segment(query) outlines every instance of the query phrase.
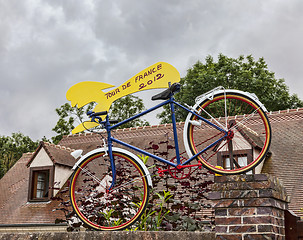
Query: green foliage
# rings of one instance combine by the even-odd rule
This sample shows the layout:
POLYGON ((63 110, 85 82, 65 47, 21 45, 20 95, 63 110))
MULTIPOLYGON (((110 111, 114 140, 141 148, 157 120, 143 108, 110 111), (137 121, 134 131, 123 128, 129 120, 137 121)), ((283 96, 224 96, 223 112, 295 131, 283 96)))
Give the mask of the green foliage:
POLYGON ((14 165, 16 161, 18 161, 21 157, 23 153, 30 152, 34 151, 38 146, 38 141, 35 142, 30 139, 30 137, 26 136, 21 133, 13 133, 11 137, 7 136, 0 136, 0 178, 14 165))
POLYGON ((141 155, 137 155, 143 162, 146 166, 146 164, 149 158, 149 156, 141 155))
MULTIPOLYGON (((140 220, 132 226, 132 230, 147 231, 159 231, 165 218, 170 212, 171 211, 167 208, 169 199, 173 196, 169 191, 164 190, 160 193, 156 192, 152 190, 150 194, 154 197, 152 198, 157 198, 158 200, 155 205, 151 204, 148 205, 148 206, 141 216, 140 220)), ((140 208, 141 204, 134 205, 138 208, 140 208)))
MULTIPOLYGON (((173 195, 168 191, 163 190, 163 192, 159 193, 154 190, 156 189, 152 189, 150 194, 152 199, 158 199, 160 200, 156 200, 156 204, 149 204, 141 216, 140 220, 133 226, 132 226, 131 230, 148 231, 159 231, 162 223, 165 218, 170 212, 170 210, 166 207, 168 203, 168 201, 173 195)), ((143 162, 146 166, 149 156, 142 155, 138 155, 138 156, 143 162)), ((135 207, 140 208, 141 204, 142 203, 138 204, 132 203, 136 205, 135 206, 135 207)), ((152 168, 156 166, 157 165, 153 165, 147 168, 152 168)))
MULTIPOLYGON (((78 125, 86 119, 87 119, 86 114, 89 111, 93 110, 95 103, 91 103, 81 108, 73 107, 67 102, 60 107, 56 109, 56 112, 59 117, 56 126, 51 130, 58 134, 52 138, 53 143, 56 144, 62 139, 64 135, 69 135, 73 128, 78 125)), ((121 121, 143 111, 145 108, 142 99, 131 95, 129 95, 115 101, 112 105, 110 109, 109 114, 110 119, 121 121)), ((150 124, 145 120, 140 119, 136 119, 121 126, 121 128, 145 126, 150 124)))
MULTIPOLYGON (((140 218, 140 219, 131 229, 127 229, 127 231, 131 230, 132 231, 137 231, 135 230, 144 231, 148 231, 152 226, 153 219, 152 218, 156 211, 151 208, 147 208, 143 213, 140 218)), ((141 204, 142 203, 138 204, 132 203, 135 204, 136 209, 137 208, 140 208, 141 204)))
MULTIPOLYGON (((197 215, 196 213, 202 209, 200 204, 199 202, 183 201, 172 199, 172 203, 170 206, 171 210, 172 209, 171 213, 167 216, 166 217, 166 221, 170 224, 172 229, 175 231, 195 231, 200 230, 198 231, 209 229, 207 230, 211 230, 211 227, 206 225, 205 222, 203 224, 203 218, 198 216, 197 215)), ((209 217, 208 221, 211 222, 211 220, 209 216, 205 216, 204 222, 209 217)))
MULTIPOLYGON (((143 102, 143 100, 138 97, 132 95, 128 95, 126 96, 121 98, 115 101, 112 105, 109 111, 109 112, 110 119, 121 121, 131 117, 141 112, 146 109, 145 108, 143 102)), ((148 126, 149 124, 147 121, 139 118, 122 125, 121 128, 126 128, 142 126, 148 126)))
MULTIPOLYGON (((145 165, 146 165, 149 158, 149 156, 141 155, 137 155, 142 161, 145 165)), ((149 169, 154 167, 157 165, 153 165, 151 166, 146 167, 149 169)))
POLYGON ((156 192, 156 193, 160 200, 159 204, 158 202, 157 205, 158 209, 155 224, 156 222, 156 228, 158 231, 164 219, 170 212, 166 206, 165 206, 168 201, 173 195, 168 191, 163 190, 163 195, 160 194, 156 192))
MULTIPOLYGON (((183 104, 194 105, 196 97, 218 86, 222 86, 227 89, 236 89, 253 93, 257 95, 259 99, 266 107, 270 111, 285 110, 283 109, 302 107, 303 103, 296 94, 292 95, 289 93, 289 89, 286 85, 284 79, 276 79, 274 73, 269 70, 264 58, 260 58, 256 61, 251 55, 245 57, 241 56, 235 59, 220 54, 216 63, 212 56, 207 56, 204 63, 199 61, 194 64, 192 68, 188 69, 186 76, 180 80, 182 86, 181 91, 175 97, 177 101, 183 104)), ((163 112, 158 115, 162 123, 170 122, 170 111, 168 107, 163 112)), ((187 114, 185 111, 176 110, 177 121, 184 121, 187 114)))
POLYGON ((104 214, 104 212, 100 212, 100 214, 102 214, 106 220, 107 221, 110 223, 110 226, 117 226, 121 224, 122 220, 122 219, 115 220, 111 221, 112 215, 114 211, 112 208, 110 211, 106 211, 104 214))
POLYGON ((54 144, 58 144, 58 142, 62 139, 64 135, 68 135, 75 126, 75 122, 79 122, 76 125, 80 124, 84 119, 86 112, 92 110, 94 106, 94 103, 91 103, 86 106, 83 107, 78 109, 77 107, 71 107, 70 103, 66 103, 61 106, 62 107, 56 108, 56 112, 59 117, 59 119, 56 125, 52 130, 53 131, 58 134, 54 137, 52 137, 52 140, 54 144))

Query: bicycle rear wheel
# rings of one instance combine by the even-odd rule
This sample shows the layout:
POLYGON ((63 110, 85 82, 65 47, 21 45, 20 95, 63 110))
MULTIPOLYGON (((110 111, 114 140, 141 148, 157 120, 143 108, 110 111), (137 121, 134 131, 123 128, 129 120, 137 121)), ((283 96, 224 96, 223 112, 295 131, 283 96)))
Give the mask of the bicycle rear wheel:
POLYGON ((239 91, 228 91, 215 94, 212 99, 204 99, 200 103, 195 105, 195 112, 204 118, 228 132, 227 136, 223 138, 225 133, 203 121, 193 114, 189 114, 186 120, 184 130, 184 140, 188 155, 193 156, 206 149, 203 153, 197 155, 197 159, 208 169, 215 173, 222 174, 239 174, 251 171, 265 158, 269 148, 271 140, 271 129, 269 121, 261 106, 255 101, 239 91), (213 143, 215 143, 208 150, 207 147, 213 143))
POLYGON ((105 152, 99 152, 84 159, 75 171, 72 176, 70 187, 70 196, 72 207, 80 219, 91 228, 98 230, 121 230, 127 228, 139 218, 144 211, 148 202, 149 194, 149 187, 146 175, 142 168, 133 157, 121 152, 113 152, 116 169, 116 179, 114 188, 109 191, 108 190, 112 182, 113 178, 109 156, 105 156, 105 152))

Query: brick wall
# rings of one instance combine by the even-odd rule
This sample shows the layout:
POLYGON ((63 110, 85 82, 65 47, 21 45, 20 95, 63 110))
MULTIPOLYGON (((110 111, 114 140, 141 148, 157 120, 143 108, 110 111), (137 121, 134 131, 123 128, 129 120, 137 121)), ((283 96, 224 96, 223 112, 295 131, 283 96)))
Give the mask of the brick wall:
POLYGON ((216 239, 242 239, 285 239, 284 218, 284 210, 287 209, 288 198, 284 188, 278 179, 264 174, 258 174, 254 175, 245 175, 227 176, 215 177, 215 183, 213 186, 213 191, 209 196, 214 201, 216 232, 216 239))

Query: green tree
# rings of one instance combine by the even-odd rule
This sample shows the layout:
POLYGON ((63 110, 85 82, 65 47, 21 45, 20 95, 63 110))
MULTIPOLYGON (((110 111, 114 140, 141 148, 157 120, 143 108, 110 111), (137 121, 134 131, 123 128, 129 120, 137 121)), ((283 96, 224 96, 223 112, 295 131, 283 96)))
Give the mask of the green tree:
POLYGON ((16 161, 18 161, 21 157, 23 153, 35 151, 38 146, 39 142, 37 141, 35 142, 30 139, 30 137, 26 136, 21 133, 13 133, 11 137, 7 136, 0 136, 0 178, 14 165, 16 161))
MULTIPOLYGON (((176 100, 183 104, 194 105, 196 97, 218 86, 222 86, 227 89, 236 89, 253 93, 257 95, 259 99, 266 107, 270 111, 282 110, 284 109, 302 107, 303 103, 296 94, 292 95, 289 93, 289 89, 286 85, 284 79, 276 79, 274 73, 269 70, 264 58, 260 58, 256 61, 251 55, 245 57, 241 56, 235 59, 219 54, 217 62, 211 56, 207 56, 204 63, 197 61, 192 68, 188 69, 185 77, 181 79, 181 92, 175 95, 176 100)), ((170 112, 169 108, 165 108, 163 112, 158 115, 162 123, 170 122, 170 112)), ((176 116, 178 121, 184 121, 187 114, 185 111, 176 110, 176 116)))
MULTIPOLYGON (((66 103, 60 107, 56 109, 59 119, 56 125, 52 130, 58 134, 52 138, 53 143, 57 144, 61 140, 64 135, 68 135, 72 130, 75 127, 85 120, 87 120, 86 113, 94 108, 95 104, 91 103, 79 109, 76 107, 71 107, 70 103, 66 103)), ((115 101, 112 105, 109 111, 109 115, 110 119, 121 121, 134 115, 140 112, 145 109, 142 99, 131 95, 128 95, 115 101)), ((121 128, 134 127, 148 125, 150 124, 145 120, 137 119, 122 125, 121 128)))
MULTIPOLYGON (((132 95, 128 95, 126 96, 121 98, 114 102, 111 107, 109 111, 109 115, 110 119, 121 121, 131 117, 145 110, 144 103, 143 105, 143 100, 138 97, 132 95)), ((146 126, 150 124, 145 120, 140 118, 139 118, 138 118, 122 125, 121 124, 121 128, 127 128, 131 127, 146 126)))
POLYGON ((58 142, 62 139, 64 135, 69 135, 73 128, 79 124, 84 121, 85 116, 86 112, 87 112, 93 109, 95 103, 91 103, 81 108, 73 107, 68 103, 66 103, 61 106, 55 110, 59 118, 56 125, 52 130, 53 131, 58 134, 56 136, 52 137, 52 141, 54 144, 58 144, 58 142))

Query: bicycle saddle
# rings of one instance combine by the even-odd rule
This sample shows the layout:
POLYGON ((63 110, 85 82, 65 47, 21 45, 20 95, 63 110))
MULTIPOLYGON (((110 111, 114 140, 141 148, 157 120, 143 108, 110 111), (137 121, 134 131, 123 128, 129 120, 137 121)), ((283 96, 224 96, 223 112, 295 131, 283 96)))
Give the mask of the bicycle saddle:
POLYGON ((158 94, 153 96, 151 99, 154 100, 166 100, 170 98, 173 94, 180 91, 180 83, 173 83, 171 86, 162 92, 158 94))

